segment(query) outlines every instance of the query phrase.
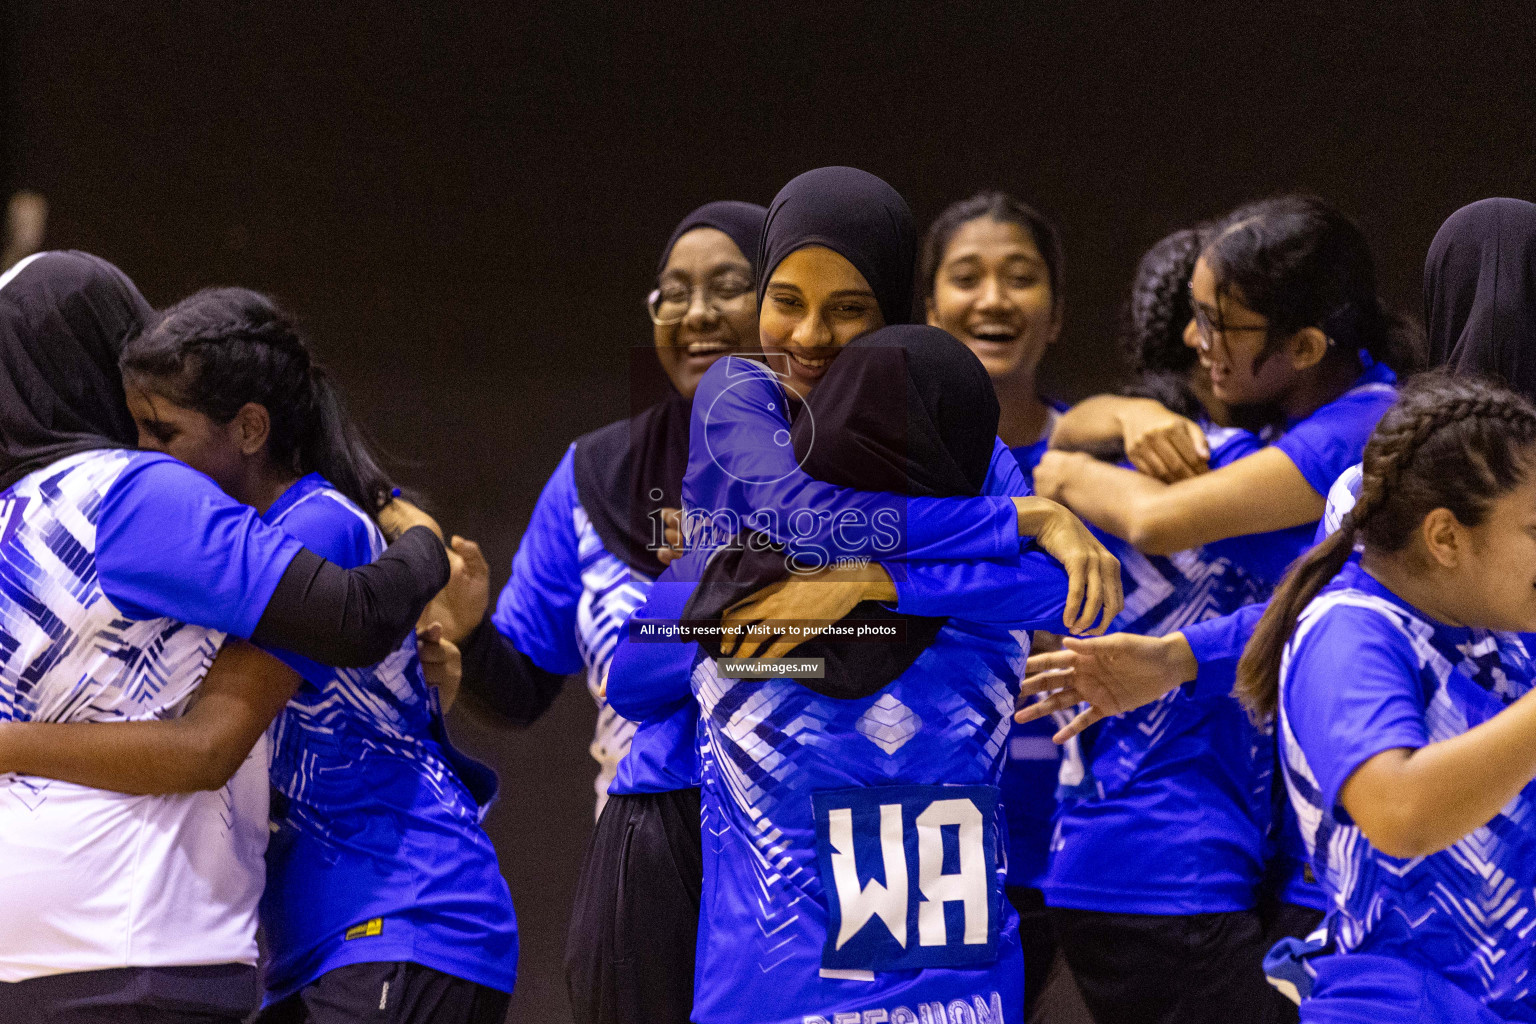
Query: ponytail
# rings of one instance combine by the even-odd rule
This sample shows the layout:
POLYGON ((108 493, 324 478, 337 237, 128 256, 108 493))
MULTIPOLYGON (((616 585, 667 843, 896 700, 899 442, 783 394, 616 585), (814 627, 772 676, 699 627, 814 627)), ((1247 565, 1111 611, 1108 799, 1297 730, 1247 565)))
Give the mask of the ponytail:
POLYGON ((270 423, 266 454, 276 464, 297 473, 316 472, 372 517, 389 501, 395 488, 323 367, 314 362, 307 344, 292 321, 270 298, 245 288, 205 288, 168 309, 149 327, 125 346, 119 364, 125 377, 183 407, 200 412, 218 423, 230 423, 243 406, 253 402, 266 408, 270 423))
POLYGON ((380 466, 366 438, 350 414, 343 398, 323 366, 312 364, 310 371, 311 401, 314 415, 310 430, 300 444, 299 457, 302 468, 319 474, 372 517, 391 501, 395 488, 393 482, 380 466))
POLYGON ((1515 393, 1488 381, 1433 372, 1413 378, 1373 432, 1364 454, 1360 499, 1336 532, 1292 565, 1276 590, 1239 663, 1235 693, 1256 722, 1271 719, 1277 711, 1281 661, 1303 610, 1339 571, 1359 542, 1385 554, 1402 550, 1430 512, 1445 507, 1465 526, 1478 527, 1497 498, 1520 484, 1532 467, 1536 434, 1536 409, 1515 393))
POLYGON ((1267 607, 1243 653, 1238 667, 1235 694, 1257 724, 1272 719, 1277 712, 1280 669, 1284 648, 1291 638, 1302 611, 1332 578, 1343 568, 1356 542, 1358 531, 1351 512, 1338 529, 1291 566, 1270 599, 1267 607))

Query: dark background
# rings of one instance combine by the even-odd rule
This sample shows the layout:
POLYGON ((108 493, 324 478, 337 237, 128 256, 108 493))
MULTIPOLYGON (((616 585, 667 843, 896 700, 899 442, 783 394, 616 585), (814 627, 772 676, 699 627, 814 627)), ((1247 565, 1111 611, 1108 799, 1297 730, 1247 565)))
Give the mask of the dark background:
MULTIPOLYGON (((1003 187, 1038 205, 1061 223, 1067 244, 1067 330, 1045 365, 1046 391, 1070 399, 1112 383, 1115 312, 1140 251, 1167 231, 1263 194, 1304 188, 1331 198, 1361 221, 1375 245, 1388 298, 1415 313, 1423 254, 1439 222, 1462 203, 1492 194, 1536 198, 1535 18, 1529 5, 1447 11, 1409 2, 1356 11, 1345 5, 1130 4, 808 5, 442 4, 435 12, 389 3, 168 4, 143 0, 0 0, 0 186, 38 188, 52 204, 48 245, 88 249, 119 263, 158 305, 210 283, 238 283, 273 292, 301 316, 366 424, 396 457, 403 478, 427 491, 448 528, 482 540, 500 583, 541 484, 573 437, 627 413, 627 347, 650 343, 641 301, 670 226, 697 203, 725 197, 765 202, 798 171, 843 162, 879 173, 904 193, 921 222, 980 187, 1003 187)), ((568 1019, 559 961, 568 906, 592 810, 591 699, 572 684, 543 722, 517 733, 458 718, 454 729, 501 772, 505 794, 488 819, 523 925, 515 1019, 568 1019)))

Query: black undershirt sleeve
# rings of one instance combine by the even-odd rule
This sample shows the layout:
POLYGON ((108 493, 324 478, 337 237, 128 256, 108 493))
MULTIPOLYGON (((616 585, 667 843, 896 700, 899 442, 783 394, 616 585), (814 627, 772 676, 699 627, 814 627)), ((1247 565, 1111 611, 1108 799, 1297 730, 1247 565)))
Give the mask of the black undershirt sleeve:
POLYGON ((426 605, 449 581, 449 564, 441 541, 426 527, 409 528, 372 563, 347 571, 304 548, 287 568, 250 639, 259 646, 279 648, 334 667, 351 668, 371 666, 387 658, 413 629, 426 605))
POLYGON ((485 709, 516 725, 526 726, 538 719, 551 705, 563 686, 566 677, 543 670, 496 628, 487 615, 460 647, 463 673, 461 686, 485 709))

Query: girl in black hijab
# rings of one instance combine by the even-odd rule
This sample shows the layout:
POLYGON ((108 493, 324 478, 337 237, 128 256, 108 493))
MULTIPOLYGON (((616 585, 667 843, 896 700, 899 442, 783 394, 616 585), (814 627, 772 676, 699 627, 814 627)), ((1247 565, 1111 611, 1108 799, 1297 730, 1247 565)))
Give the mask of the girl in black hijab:
MULTIPOLYGON (((916 956, 909 962, 833 962, 830 941, 843 886, 816 872, 816 828, 807 794, 866 789, 871 800, 905 790, 881 787, 978 785, 994 805, 1002 757, 995 735, 1006 723, 1018 646, 1027 629, 1061 622, 1067 577, 1053 560, 1036 551, 1021 557, 1009 601, 968 605, 990 626, 937 616, 904 616, 866 601, 838 621, 843 629, 903 624, 903 642, 860 643, 814 639, 797 647, 795 656, 825 658, 823 678, 753 680, 717 678, 691 655, 692 645, 624 642, 615 661, 610 691, 626 710, 688 694, 693 678, 715 768, 704 770, 711 839, 704 852, 711 880, 701 925, 695 1021, 739 1020, 740 1005, 750 1006, 755 1020, 826 1019, 861 1006, 949 999, 974 992, 1003 1020, 1022 1015, 1018 923, 999 897, 986 900, 997 923, 995 946, 945 963, 965 970, 913 970, 941 962, 916 956), (773 872, 753 880, 762 836, 772 836, 773 872), (892 713, 912 727, 895 740, 878 730, 892 713), (769 956, 758 937, 765 922, 782 923, 769 956), (873 969, 858 991, 849 991, 843 975, 873 969), (645 692, 656 683, 668 687, 666 695, 645 692)), ((795 459, 810 477, 836 486, 922 498, 976 498, 988 487, 997 450, 998 404, 983 365, 957 339, 934 327, 894 324, 849 341, 808 397, 789 434, 795 459)), ((749 531, 718 550, 703 544, 668 571, 638 619, 713 620, 752 592, 796 588, 784 551, 749 531), (673 606, 688 591, 690 578, 701 580, 681 609, 673 606)), ((753 520, 752 489, 739 487, 727 473, 693 474, 684 483, 691 506, 753 520)), ((978 832, 975 852, 1001 864, 1001 850, 978 832)), ((797 589, 803 596, 832 585, 819 577, 797 589)), ((997 897, 1001 875, 987 881, 997 897)), ((782 618, 801 619, 791 604, 782 618)))
MULTIPOLYGON (((603 637, 620 623, 636 592, 662 571, 663 513, 680 506, 692 395, 703 372, 724 353, 755 350, 756 314, 753 265, 766 211, 756 204, 720 200, 695 209, 677 225, 663 250, 655 288, 646 301, 654 329, 656 359, 668 379, 667 397, 633 416, 577 438, 543 490, 494 611, 487 615, 487 567, 477 543, 455 537, 451 543, 467 562, 466 586, 451 586, 428 613, 444 624, 444 640, 463 647, 463 688, 497 716, 519 725, 531 724, 549 707, 568 675, 584 671, 600 712, 591 750, 601 769, 595 784, 599 815, 634 729, 606 709, 602 696, 611 642, 603 637)), ((632 365, 633 376, 649 375, 646 365, 632 365)))
POLYGON ((759 324, 762 347, 775 371, 787 374, 789 388, 802 398, 814 388, 839 348, 860 335, 886 325, 911 323, 916 232, 907 203, 892 187, 874 175, 849 167, 826 167, 803 173, 784 186, 770 207, 759 260, 759 324))
POLYGON ((1431 366, 1444 366, 1457 373, 1479 373, 1495 376, 1526 397, 1536 400, 1536 204, 1509 198, 1490 198, 1463 207, 1446 220, 1435 236, 1427 255, 1424 276, 1425 317, 1431 366))

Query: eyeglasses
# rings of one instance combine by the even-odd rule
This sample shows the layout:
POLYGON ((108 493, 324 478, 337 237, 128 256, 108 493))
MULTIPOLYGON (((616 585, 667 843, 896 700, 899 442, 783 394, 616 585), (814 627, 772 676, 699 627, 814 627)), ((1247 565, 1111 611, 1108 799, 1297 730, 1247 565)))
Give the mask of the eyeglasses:
POLYGON ((1207 308, 1194 298, 1192 283, 1188 286, 1189 299, 1196 326, 1197 340, 1201 353, 1210 353, 1214 345, 1214 340, 1218 335, 1222 337, 1224 342, 1228 336, 1247 333, 1268 333, 1269 327, 1265 325, 1228 326, 1222 320, 1213 318, 1207 308))
POLYGON ((677 282, 667 284, 652 291, 647 298, 646 304, 651 319, 657 326, 668 326, 681 322, 690 310, 695 292, 702 290, 706 306, 717 311, 738 300, 752 291, 753 284, 750 279, 729 273, 696 286, 691 286, 677 282))

